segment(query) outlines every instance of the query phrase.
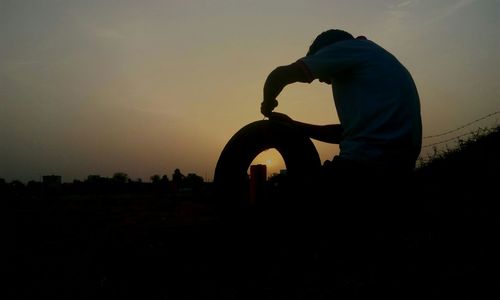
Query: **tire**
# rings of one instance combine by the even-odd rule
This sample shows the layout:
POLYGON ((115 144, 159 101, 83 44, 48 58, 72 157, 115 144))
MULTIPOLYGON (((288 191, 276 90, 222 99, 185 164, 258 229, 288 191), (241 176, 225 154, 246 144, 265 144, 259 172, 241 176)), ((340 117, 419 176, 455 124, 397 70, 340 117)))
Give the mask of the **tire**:
POLYGON ((315 147, 310 138, 301 134, 291 126, 280 122, 265 120, 261 120, 249 124, 240 129, 228 142, 221 153, 216 166, 214 177, 214 183, 218 197, 228 208, 236 206, 245 207, 249 205, 248 193, 249 183, 247 171, 252 161, 262 152, 268 149, 274 148, 281 154, 287 168, 287 175, 289 182, 293 182, 292 186, 305 186, 312 175, 317 173, 321 166, 321 160, 315 147))

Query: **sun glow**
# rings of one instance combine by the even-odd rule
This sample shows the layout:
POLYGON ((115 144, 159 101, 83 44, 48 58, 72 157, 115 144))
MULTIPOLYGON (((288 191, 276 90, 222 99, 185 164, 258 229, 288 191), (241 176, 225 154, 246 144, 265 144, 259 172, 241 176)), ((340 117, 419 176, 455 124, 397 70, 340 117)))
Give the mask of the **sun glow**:
MULTIPOLYGON (((266 165, 267 169, 267 177, 280 173, 281 170, 286 169, 286 166, 282 156, 276 149, 272 148, 265 151, 261 153, 252 161, 251 165, 261 164, 266 165)), ((249 169, 248 172, 249 174, 249 169)))

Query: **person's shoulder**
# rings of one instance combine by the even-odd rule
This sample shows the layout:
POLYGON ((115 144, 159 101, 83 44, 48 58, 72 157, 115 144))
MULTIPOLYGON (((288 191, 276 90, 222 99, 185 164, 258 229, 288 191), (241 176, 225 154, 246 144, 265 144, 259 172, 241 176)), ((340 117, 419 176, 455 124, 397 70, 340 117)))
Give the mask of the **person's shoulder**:
POLYGON ((340 45, 348 51, 367 54, 372 55, 385 55, 390 54, 386 49, 376 42, 367 38, 363 36, 362 37, 358 37, 352 40, 346 41, 344 45, 340 45))
POLYGON ((358 38, 348 41, 351 42, 347 45, 354 45, 358 47, 365 47, 369 48, 376 47, 380 47, 377 43, 364 37, 362 38, 358 38))
POLYGON ((318 53, 322 51, 330 51, 335 50, 350 49, 360 47, 371 47, 376 46, 378 45, 374 42, 365 38, 362 39, 358 38, 354 38, 356 39, 351 39, 338 42, 328 46, 323 49, 321 49, 318 53))
POLYGON ((346 40, 337 42, 327 46, 321 49, 316 53, 313 55, 318 55, 318 56, 326 53, 339 52, 345 51, 350 48, 354 45, 356 44, 356 40, 352 39, 354 40, 346 40))

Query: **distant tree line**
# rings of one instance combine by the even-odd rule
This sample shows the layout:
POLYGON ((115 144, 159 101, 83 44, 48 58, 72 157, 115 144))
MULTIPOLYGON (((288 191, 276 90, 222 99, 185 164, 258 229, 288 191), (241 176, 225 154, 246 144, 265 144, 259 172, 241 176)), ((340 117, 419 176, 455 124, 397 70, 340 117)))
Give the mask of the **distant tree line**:
POLYGON ((26 185, 17 179, 7 183, 3 178, 0 178, 0 194, 10 193, 34 195, 55 194, 135 194, 144 193, 161 194, 165 195, 170 194, 196 192, 200 192, 205 188, 207 184, 202 177, 192 173, 185 175, 177 168, 170 178, 166 175, 153 174, 150 178, 150 182, 144 182, 140 179, 133 180, 125 173, 121 172, 117 172, 111 177, 105 177, 98 175, 90 175, 84 180, 75 180, 70 183, 65 183, 61 182, 61 177, 56 175, 44 176, 42 181, 29 181, 26 185))

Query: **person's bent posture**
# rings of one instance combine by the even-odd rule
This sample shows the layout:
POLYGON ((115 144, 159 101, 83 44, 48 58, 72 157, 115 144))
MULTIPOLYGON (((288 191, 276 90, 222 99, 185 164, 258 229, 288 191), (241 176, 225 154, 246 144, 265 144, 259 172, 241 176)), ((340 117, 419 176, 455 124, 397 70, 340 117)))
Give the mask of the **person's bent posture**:
POLYGON ((333 29, 321 33, 310 46, 307 55, 288 65, 278 67, 269 74, 264 85, 264 98, 260 108, 262 115, 272 118, 284 118, 273 111, 278 105, 277 97, 286 85, 297 82, 310 83, 316 79, 332 86, 333 98, 340 123, 332 133, 331 141, 339 143, 340 148, 339 155, 327 163, 339 176, 360 177, 383 177, 387 175, 394 178, 409 174, 414 168, 421 149, 422 132, 419 96, 414 82, 408 70, 390 53, 374 42, 362 37, 355 38, 345 31, 333 29))

